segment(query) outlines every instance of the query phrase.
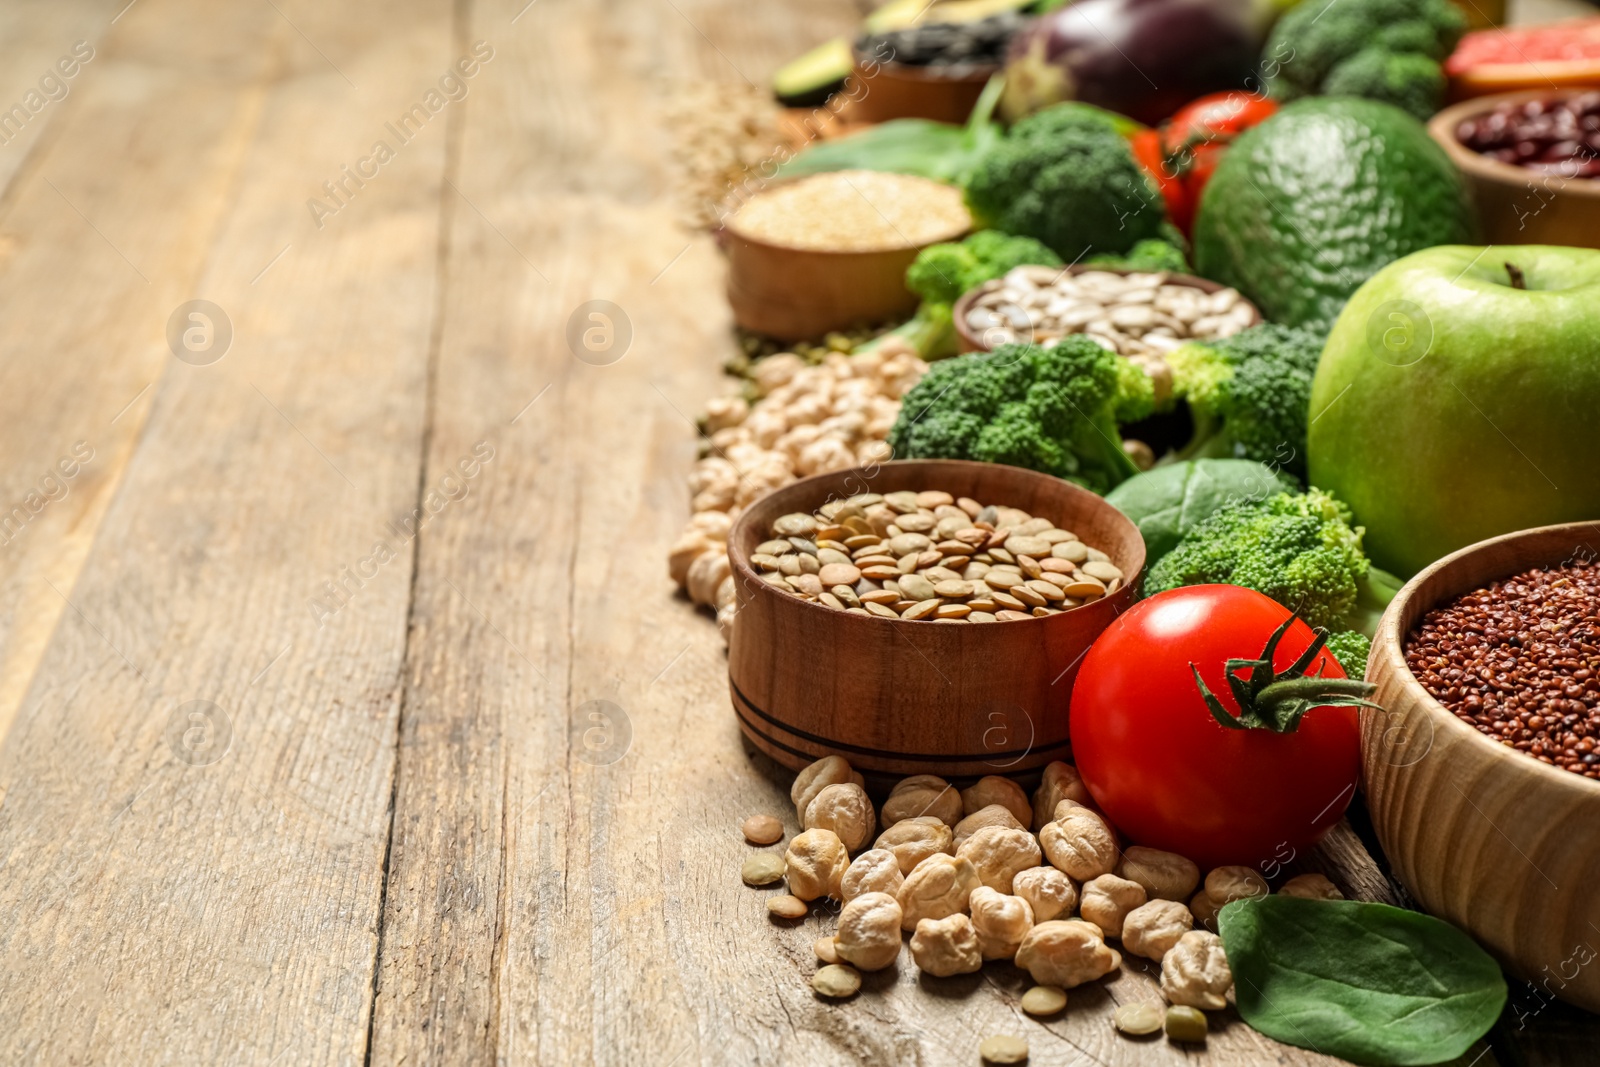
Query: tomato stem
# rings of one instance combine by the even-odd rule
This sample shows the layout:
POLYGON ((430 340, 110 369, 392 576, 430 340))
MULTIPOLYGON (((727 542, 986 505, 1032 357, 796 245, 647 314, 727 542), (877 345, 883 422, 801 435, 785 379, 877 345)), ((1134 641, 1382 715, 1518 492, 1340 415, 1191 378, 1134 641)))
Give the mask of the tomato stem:
POLYGON ((1377 688, 1369 682, 1345 678, 1327 678, 1306 673, 1325 645, 1326 633, 1317 629, 1313 642, 1285 671, 1275 672, 1273 664, 1278 644, 1299 616, 1293 612, 1273 634, 1257 659, 1229 659, 1225 666, 1225 675, 1240 712, 1235 716, 1206 685, 1194 663, 1189 663, 1197 685, 1214 720, 1227 729, 1266 729, 1276 733, 1293 733, 1308 710, 1323 706, 1381 707, 1367 699, 1377 688), (1241 677, 1237 672, 1248 669, 1249 677, 1241 677))

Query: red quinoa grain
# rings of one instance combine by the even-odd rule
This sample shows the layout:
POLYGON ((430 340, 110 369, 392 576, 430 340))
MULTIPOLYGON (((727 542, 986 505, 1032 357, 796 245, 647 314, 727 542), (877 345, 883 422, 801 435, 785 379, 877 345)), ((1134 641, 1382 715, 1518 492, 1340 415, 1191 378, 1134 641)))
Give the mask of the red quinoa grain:
POLYGON ((1554 766, 1600 780, 1600 563, 1587 559, 1549 568, 1537 568, 1497 581, 1429 612, 1405 643, 1407 665, 1425 688, 1454 714, 1495 741, 1554 766))

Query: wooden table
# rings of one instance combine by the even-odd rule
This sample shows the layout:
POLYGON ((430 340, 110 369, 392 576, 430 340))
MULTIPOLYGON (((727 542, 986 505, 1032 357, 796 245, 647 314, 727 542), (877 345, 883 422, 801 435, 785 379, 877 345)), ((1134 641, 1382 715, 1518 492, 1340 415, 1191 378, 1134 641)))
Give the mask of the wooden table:
MULTIPOLYGON (((738 820, 753 811, 787 812, 787 777, 742 750, 726 696, 722 644, 711 623, 669 592, 663 553, 683 519, 695 415, 732 346, 713 243, 674 224, 661 99, 688 79, 759 80, 800 45, 854 23, 848 0, 752 5, 731 0, 348 0, 37 0, 0 7, 0 124, 0 856, 0 1063, 237 1064, 975 1062, 978 1039, 997 1031, 1029 1034, 1036 1064, 1325 1064, 1226 1022, 1205 1056, 1115 1039, 1105 1017, 1113 1002, 1152 994, 1148 967, 1078 993, 1064 1018, 1041 1026, 1018 1014, 1021 972, 995 964, 971 978, 921 982, 907 961, 841 1006, 810 993, 811 942, 832 923, 825 913, 792 928, 768 922, 763 893, 740 886, 738 820), (567 338, 590 300, 614 301, 632 330, 622 358, 576 358, 567 338)), ((1392 891, 1345 829, 1332 857, 1346 884, 1378 897, 1392 891)))

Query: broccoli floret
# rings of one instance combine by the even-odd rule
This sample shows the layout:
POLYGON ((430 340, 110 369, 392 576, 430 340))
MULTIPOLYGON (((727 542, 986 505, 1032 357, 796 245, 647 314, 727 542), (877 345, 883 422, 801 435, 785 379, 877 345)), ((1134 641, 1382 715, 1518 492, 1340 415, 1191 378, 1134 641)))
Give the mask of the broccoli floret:
POLYGON ((968 203, 978 221, 1006 232, 1035 237, 1062 256, 1075 261, 1087 253, 1123 253, 1143 239, 1161 237, 1166 212, 1160 194, 1135 159, 1112 119, 1097 109, 1070 102, 1054 105, 1016 123, 1008 135, 980 159, 965 183, 968 203))
POLYGON ((1398 580, 1370 566, 1362 550, 1363 528, 1352 527, 1349 509, 1330 494, 1313 488, 1304 494, 1280 493, 1266 499, 1229 504, 1192 529, 1147 572, 1146 595, 1184 586, 1217 583, 1253 588, 1297 612, 1309 624, 1335 634, 1352 629, 1371 636, 1384 608, 1398 590, 1398 580))
POLYGON ((1119 426, 1141 421, 1155 413, 1156 403, 1154 382, 1146 371, 1131 359, 1119 358, 1116 360, 1117 380, 1116 399, 1113 406, 1113 415, 1119 426))
POLYGON ((1221 340, 1188 342, 1169 353, 1166 360, 1173 373, 1173 393, 1186 401, 1196 429, 1190 443, 1177 452, 1175 459, 1216 458, 1244 458, 1277 466, 1303 480, 1311 385, 1323 347, 1323 336, 1308 330, 1275 324, 1260 324, 1221 340))
POLYGON ((974 353, 938 363, 907 394, 888 440, 896 458, 951 458, 1015 465, 1058 476, 1102 493, 1138 471, 1122 449, 1115 413, 1129 382, 1118 373, 1120 358, 1082 335, 1071 335, 1049 348, 1028 344, 1003 345, 988 353, 974 353))
POLYGON ((1140 271, 1166 271, 1176 273, 1188 273, 1190 268, 1183 250, 1171 241, 1159 238, 1151 238, 1138 241, 1126 255, 1101 255, 1088 258, 1085 262, 1090 265, 1140 271))
POLYGON ((1337 65, 1323 83, 1326 94, 1357 96, 1389 103, 1426 122, 1437 109, 1446 89, 1446 77, 1439 62, 1417 52, 1392 52, 1382 48, 1369 48, 1361 51, 1337 65))
POLYGON ((1325 646, 1338 662, 1348 676, 1359 679, 1364 675, 1368 656, 1370 652, 1371 640, 1367 635, 1352 630, 1332 633, 1327 636, 1325 646))
POLYGON ((1017 266, 1034 264, 1055 267, 1062 266, 1061 258, 1039 241, 986 229, 973 234, 962 241, 936 244, 922 250, 907 270, 906 287, 923 299, 912 320, 861 346, 857 351, 871 350, 893 335, 909 342, 921 358, 932 360, 954 355, 958 344, 952 321, 952 305, 970 289, 1001 276, 1017 266))
POLYGON ((1276 24, 1262 58, 1270 94, 1284 102, 1308 95, 1355 95, 1391 102, 1426 120, 1443 100, 1445 80, 1439 64, 1456 47, 1465 29, 1465 18, 1451 0, 1308 0, 1287 12, 1276 24))

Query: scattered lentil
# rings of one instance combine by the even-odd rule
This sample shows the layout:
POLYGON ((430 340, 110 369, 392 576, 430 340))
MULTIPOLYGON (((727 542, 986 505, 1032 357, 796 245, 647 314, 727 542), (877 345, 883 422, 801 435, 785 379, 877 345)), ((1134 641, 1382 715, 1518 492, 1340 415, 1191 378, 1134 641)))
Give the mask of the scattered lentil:
POLYGON ((861 986, 861 974, 853 968, 843 964, 828 964, 819 969, 814 975, 812 981, 813 989, 820 995, 832 998, 843 998, 851 996, 858 992, 861 986))
POLYGON ((1033 1016, 1048 1016, 1058 1013, 1066 1007, 1068 1000, 1067 993, 1058 987, 1050 986, 1033 986, 1021 997, 1021 1006, 1024 1012, 1033 1016))
POLYGON ((1113 1025, 1118 1031, 1135 1036, 1143 1036, 1156 1033, 1162 1029, 1164 1020, 1164 1013, 1159 1005, 1147 1002, 1121 1004, 1116 1010, 1113 1017, 1113 1025))
POLYGON ((773 884, 782 879, 785 872, 785 862, 784 857, 774 853, 762 852, 748 856, 741 866, 741 877, 745 884, 759 887, 773 884))
POLYGON ((1165 1021, 1166 1036, 1172 1041, 1190 1043, 1204 1042, 1208 1032, 1208 1023, 1204 1013, 1193 1007, 1177 1005, 1167 1009, 1165 1021))
POLYGON ((784 832, 781 821, 769 815, 753 815, 744 820, 741 826, 742 833, 749 843, 757 845, 770 845, 782 840, 784 832))
POLYGON ((788 920, 803 919, 809 911, 808 903, 790 894, 782 894, 770 898, 767 902, 768 912, 775 917, 788 920))
POLYGON ((1576 560, 1554 567, 1531 569, 1467 593, 1428 613, 1406 642, 1406 664, 1424 687, 1453 713, 1491 739, 1549 765, 1600 780, 1600 561, 1576 560))
POLYGON ((832 936, 828 936, 815 941, 813 946, 815 955, 820 962, 826 965, 840 963, 840 958, 837 951, 836 938, 832 936))
POLYGON ((1029 1058, 1029 1045, 1024 1039, 1010 1035, 992 1035, 981 1042, 979 1048, 980 1057, 987 1063, 1002 1065, 1024 1064, 1029 1058))

